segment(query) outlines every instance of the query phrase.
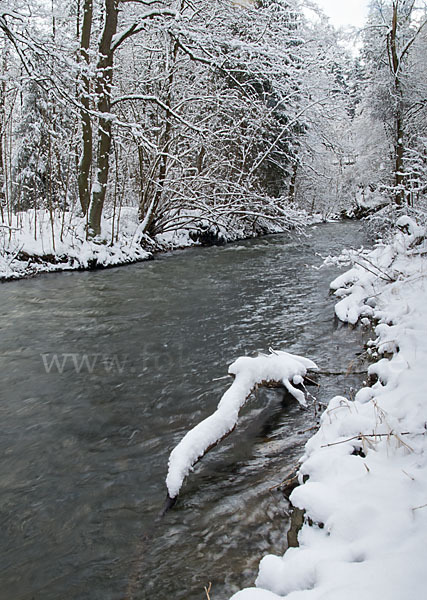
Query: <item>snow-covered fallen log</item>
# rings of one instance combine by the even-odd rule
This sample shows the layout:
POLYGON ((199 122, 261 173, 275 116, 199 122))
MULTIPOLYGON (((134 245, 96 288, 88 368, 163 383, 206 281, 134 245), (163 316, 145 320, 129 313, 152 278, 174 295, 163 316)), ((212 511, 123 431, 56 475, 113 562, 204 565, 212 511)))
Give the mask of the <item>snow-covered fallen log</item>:
POLYGON ((307 404, 304 392, 294 386, 302 385, 308 370, 317 370, 316 363, 306 358, 281 351, 275 351, 268 355, 261 355, 257 357, 240 357, 228 368, 228 373, 234 377, 234 382, 222 397, 215 412, 190 430, 170 454, 169 461, 169 466, 166 482, 169 498, 173 499, 177 497, 185 479, 194 466, 209 450, 230 433, 236 426, 240 410, 254 390, 256 386, 278 383, 282 384, 296 399, 303 407, 307 404))

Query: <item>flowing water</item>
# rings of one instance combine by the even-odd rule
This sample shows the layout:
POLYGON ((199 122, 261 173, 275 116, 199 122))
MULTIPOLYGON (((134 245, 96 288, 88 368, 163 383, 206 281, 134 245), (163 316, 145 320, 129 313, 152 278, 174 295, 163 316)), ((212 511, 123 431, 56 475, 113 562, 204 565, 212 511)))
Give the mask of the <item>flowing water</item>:
MULTIPOLYGON (((164 255, 153 261, 106 271, 52 274, 1 285, 0 346, 1 387, 0 392, 0 600, 93 600, 156 599, 193 600, 206 598, 204 587, 212 582, 211 600, 226 600, 235 591, 254 582, 260 557, 267 552, 285 552, 289 505, 277 487, 299 459, 310 432, 300 433, 315 424, 314 410, 305 411, 280 391, 262 391, 245 407, 237 431, 203 459, 187 480, 176 507, 157 520, 166 494, 164 483, 169 452, 188 429, 212 412, 230 382, 225 378, 228 364, 241 355, 253 355, 270 347, 301 354, 315 360, 323 370, 345 371, 362 347, 362 332, 337 325, 333 315, 333 299, 328 296, 328 283, 337 273, 336 268, 313 269, 322 262, 319 254, 337 253, 344 247, 359 246, 364 236, 358 224, 349 222, 312 227, 309 238, 288 234, 235 243, 221 248, 191 249, 164 255)), ((336 394, 350 394, 362 381, 358 375, 322 377, 317 399, 324 402, 336 394)))

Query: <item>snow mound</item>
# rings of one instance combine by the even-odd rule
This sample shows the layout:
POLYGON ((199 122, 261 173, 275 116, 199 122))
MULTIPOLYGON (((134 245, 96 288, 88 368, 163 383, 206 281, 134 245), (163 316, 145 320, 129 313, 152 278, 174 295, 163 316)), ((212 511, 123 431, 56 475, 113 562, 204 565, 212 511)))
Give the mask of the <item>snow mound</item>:
POLYGON ((190 430, 170 454, 169 461, 169 467, 166 482, 169 497, 174 499, 178 495, 184 480, 198 460, 212 447, 232 431, 236 426, 240 410, 256 386, 268 383, 281 382, 302 406, 306 406, 305 394, 294 386, 302 384, 308 369, 316 370, 318 366, 314 362, 306 358, 281 351, 255 357, 240 357, 228 368, 228 373, 234 377, 234 382, 222 397, 215 412, 190 430))

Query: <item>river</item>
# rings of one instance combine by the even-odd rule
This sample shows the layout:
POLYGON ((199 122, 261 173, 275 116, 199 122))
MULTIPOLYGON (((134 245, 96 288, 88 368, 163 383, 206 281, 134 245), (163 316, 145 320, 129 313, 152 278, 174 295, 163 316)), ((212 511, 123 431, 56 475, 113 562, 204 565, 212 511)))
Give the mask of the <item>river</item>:
MULTIPOLYGON (((270 347, 308 356, 324 370, 344 371, 362 349, 363 332, 339 326, 333 318, 333 299, 328 294, 329 281, 337 275, 337 268, 314 269, 324 255, 337 253, 344 247, 358 247, 365 238, 359 223, 345 222, 311 227, 308 238, 289 234, 245 241, 218 248, 194 248, 163 255, 153 261, 104 271, 51 274, 1 285, 0 350, 1 379, 0 398, 1 505, 0 570, 0 600, 149 600, 203 600, 205 586, 212 582, 212 600, 225 600, 235 591, 254 582, 260 557, 265 553, 285 551, 289 505, 275 486, 287 476, 301 455, 311 427, 315 422, 314 410, 305 411, 279 390, 260 391, 243 411, 238 430, 202 460, 187 480, 176 507, 157 520, 165 498, 165 482, 168 454, 188 429, 212 412, 230 382, 225 378, 228 364, 241 355, 253 355, 270 347)), ((317 398, 324 403, 336 394, 349 394, 362 383, 358 374, 334 377, 322 376, 317 398)))

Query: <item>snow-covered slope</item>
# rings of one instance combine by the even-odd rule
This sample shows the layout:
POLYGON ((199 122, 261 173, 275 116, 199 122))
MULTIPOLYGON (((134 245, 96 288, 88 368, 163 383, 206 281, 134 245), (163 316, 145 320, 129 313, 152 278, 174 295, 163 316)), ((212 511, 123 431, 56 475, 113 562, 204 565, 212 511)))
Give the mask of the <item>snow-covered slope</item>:
POLYGON ((299 534, 299 548, 290 548, 283 557, 269 555, 262 559, 255 588, 241 591, 233 596, 233 600, 276 600, 284 597, 288 600, 391 600, 422 599, 426 597, 425 572, 427 561, 427 379, 427 261, 423 230, 406 217, 397 222, 400 230, 390 245, 380 245, 371 252, 355 259, 358 264, 331 284, 341 298, 336 308, 338 318, 353 324, 360 318, 373 317, 377 323, 376 337, 370 351, 377 361, 369 367, 369 374, 379 380, 372 386, 361 389, 353 400, 339 396, 332 399, 322 417, 320 430, 307 444, 299 475, 301 484, 304 476, 308 476, 308 481, 294 490, 290 498, 294 505, 305 510, 305 522, 299 534))

